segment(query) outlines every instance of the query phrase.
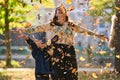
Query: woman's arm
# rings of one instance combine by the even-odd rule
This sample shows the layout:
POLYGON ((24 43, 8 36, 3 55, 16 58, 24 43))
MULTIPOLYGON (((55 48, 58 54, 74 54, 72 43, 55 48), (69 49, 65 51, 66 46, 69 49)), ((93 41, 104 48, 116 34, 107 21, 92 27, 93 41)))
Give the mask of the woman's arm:
POLYGON ((50 28, 50 24, 44 24, 46 25, 42 25, 33 27, 27 28, 17 29, 17 32, 21 33, 25 32, 24 33, 30 34, 38 32, 45 32, 49 30, 50 28))
POLYGON ((104 41, 108 41, 108 38, 103 35, 101 35, 97 33, 93 32, 93 31, 78 25, 72 24, 71 26, 72 30, 78 33, 83 33, 83 34, 97 37, 104 41))

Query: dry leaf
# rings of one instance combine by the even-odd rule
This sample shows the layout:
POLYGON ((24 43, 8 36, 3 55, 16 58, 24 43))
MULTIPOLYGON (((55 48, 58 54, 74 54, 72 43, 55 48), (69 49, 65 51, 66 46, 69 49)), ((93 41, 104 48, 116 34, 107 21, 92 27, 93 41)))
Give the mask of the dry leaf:
POLYGON ((119 7, 115 7, 116 10, 120 10, 120 8, 119 7))
POLYGON ((106 54, 106 51, 100 51, 99 53, 102 55, 106 54))
POLYGON ((74 10, 74 6, 70 6, 68 10, 69 11, 70 11, 74 10))
POLYGON ((86 76, 88 73, 87 71, 83 71, 83 72, 86 76))
POLYGON ((66 0, 66 4, 71 4, 72 2, 72 0, 66 0))
POLYGON ((26 28, 31 27, 31 23, 27 22, 26 21, 26 26, 24 27, 28 27, 26 28))
POLYGON ((108 68, 111 67, 112 63, 106 63, 106 67, 108 68))
POLYGON ((18 49, 22 51, 23 49, 23 47, 21 47, 18 49))
POLYGON ((100 74, 103 74, 103 69, 100 69, 100 74))
POLYGON ((120 59, 120 55, 116 55, 116 58, 120 59))
POLYGON ((81 60, 79 61, 85 61, 85 58, 83 57, 78 58, 81 60))
POLYGON ((75 73, 77 71, 74 67, 74 69, 72 69, 72 73, 75 73))
POLYGON ((93 73, 92 74, 93 79, 94 78, 98 78, 97 74, 95 72, 93 73))
POLYGON ((35 5, 33 6, 35 10, 38 10, 39 8, 39 6, 37 5, 35 5))
POLYGON ((48 40, 46 44, 49 45, 51 45, 51 40, 48 40))
POLYGON ((26 54, 26 59, 29 59, 30 57, 29 53, 27 56, 26 54))

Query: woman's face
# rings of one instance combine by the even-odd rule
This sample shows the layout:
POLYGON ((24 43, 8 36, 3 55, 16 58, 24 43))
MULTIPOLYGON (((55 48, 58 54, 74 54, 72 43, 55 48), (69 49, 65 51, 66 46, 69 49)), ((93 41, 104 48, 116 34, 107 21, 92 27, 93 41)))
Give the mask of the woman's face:
POLYGON ((66 13, 65 9, 58 7, 60 8, 57 8, 56 16, 58 17, 58 20, 60 20, 64 21, 66 18, 66 13))

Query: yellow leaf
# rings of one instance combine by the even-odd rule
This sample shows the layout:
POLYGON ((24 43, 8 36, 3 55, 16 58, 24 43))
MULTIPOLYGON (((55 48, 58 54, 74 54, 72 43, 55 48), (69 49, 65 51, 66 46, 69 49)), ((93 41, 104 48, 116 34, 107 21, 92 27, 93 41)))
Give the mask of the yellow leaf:
POLYGON ((94 78, 98 78, 97 74, 95 72, 93 73, 92 74, 93 79, 94 78))
POLYGON ((66 0, 66 4, 71 4, 72 2, 72 0, 66 0))
POLYGON ((85 58, 84 57, 80 57, 81 62, 82 61, 85 61, 85 58))
POLYGON ((22 51, 23 49, 23 47, 18 48, 22 51))
POLYGON ((75 49, 75 52, 79 52, 79 49, 75 49))
POLYGON ((73 70, 72 68, 72 73, 75 73, 76 71, 75 67, 73 70))
POLYGON ((116 58, 120 59, 120 55, 116 55, 116 58))
POLYGON ((47 45, 50 45, 51 44, 51 40, 48 40, 47 43, 47 45))
POLYGON ((74 6, 70 6, 68 10, 70 11, 74 10, 74 6))
POLYGON ((100 51, 99 53, 102 55, 106 54, 106 51, 100 51))
POLYGON ((112 63, 106 63, 106 67, 109 67, 107 68, 111 67, 112 63))
POLYGON ((120 8, 119 7, 115 7, 116 10, 120 10, 120 8))
POLYGON ((34 5, 33 7, 36 11, 37 9, 38 11, 39 7, 38 5, 34 5))
POLYGON ((29 53, 27 56, 26 54, 26 59, 29 59, 30 57, 29 53))
POLYGON ((30 22, 26 22, 26 26, 27 28, 31 26, 31 23, 30 22))
POLYGON ((100 69, 100 74, 103 74, 103 69, 100 69))

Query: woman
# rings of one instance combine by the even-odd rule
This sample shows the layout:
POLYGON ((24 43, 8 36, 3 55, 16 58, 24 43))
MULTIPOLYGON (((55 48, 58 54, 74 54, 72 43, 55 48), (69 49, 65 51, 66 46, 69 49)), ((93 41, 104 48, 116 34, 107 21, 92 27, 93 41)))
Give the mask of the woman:
POLYGON ((52 22, 48 24, 39 26, 35 28, 22 29, 22 31, 27 33, 42 32, 46 32, 47 36, 46 34, 47 43, 45 44, 46 46, 44 47, 44 51, 45 51, 52 56, 51 60, 52 62, 53 76, 52 74, 53 80, 78 80, 78 78, 77 65, 75 52, 73 44, 74 44, 74 32, 81 33, 86 33, 86 34, 99 37, 99 35, 94 33, 91 31, 87 29, 83 28, 80 26, 78 26, 70 22, 68 22, 68 19, 67 12, 64 6, 62 4, 60 7, 56 8, 55 15, 52 22), (53 42, 51 42, 51 40, 56 34, 57 36, 57 41, 53 42))

